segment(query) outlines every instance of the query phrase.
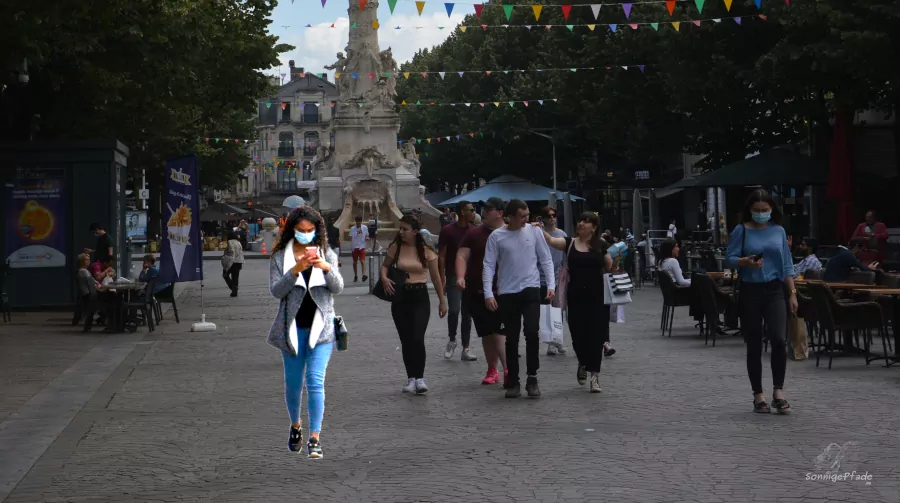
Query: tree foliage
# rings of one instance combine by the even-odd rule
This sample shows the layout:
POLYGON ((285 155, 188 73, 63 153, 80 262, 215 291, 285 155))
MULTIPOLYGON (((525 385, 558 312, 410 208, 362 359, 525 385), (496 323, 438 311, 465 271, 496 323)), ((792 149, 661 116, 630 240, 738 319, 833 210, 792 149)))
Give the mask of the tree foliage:
POLYGON ((293 47, 277 43, 277 37, 268 33, 269 17, 277 3, 273 0, 152 0, 137 2, 113 0, 99 4, 64 0, 52 2, 6 2, 5 28, 0 35, 0 60, 13 62, 28 59, 38 129, 35 138, 46 140, 117 138, 130 148, 129 168, 147 170, 152 179, 161 180, 163 160, 193 151, 200 157, 203 183, 218 188, 230 184, 249 161, 244 150, 235 144, 199 145, 196 139, 208 137, 255 138, 252 120, 257 98, 269 92, 269 82, 261 71, 276 65, 278 54, 293 47))
POLYGON ((485 8, 481 20, 470 14, 463 23, 471 27, 465 33, 458 30, 437 48, 418 53, 402 71, 447 71, 446 79, 411 77, 398 85, 400 99, 456 103, 558 98, 558 103, 524 107, 400 107, 404 118, 403 137, 430 137, 484 130, 486 138, 436 143, 424 147, 423 176, 432 181, 467 182, 474 173, 515 173, 544 182, 549 176, 549 144, 527 130, 553 131, 562 176, 599 151, 635 162, 662 161, 681 151, 704 155, 706 167, 713 169, 757 151, 807 138, 806 120, 825 127, 836 103, 858 109, 880 106, 886 111, 900 107, 900 66, 892 63, 900 56, 900 3, 893 0, 827 0, 784 3, 765 0, 760 11, 753 0, 735 0, 729 12, 722 2, 707 1, 701 16, 692 2, 679 2, 671 17, 663 4, 634 4, 628 22, 620 9, 604 6, 596 22, 589 8, 574 8, 566 21, 558 7, 544 7, 540 24, 575 24, 574 30, 546 29, 536 23, 528 3, 519 2, 509 21, 501 8, 485 8), (497 72, 501 70, 588 67, 605 70, 549 72, 497 72), (492 76, 454 76, 459 70, 494 70, 492 76), (645 25, 634 31, 626 23, 659 23, 657 30, 645 25), (478 26, 511 24, 511 28, 481 30, 478 26), (643 70, 622 70, 622 65, 645 65, 643 70), (593 32, 577 24, 598 23, 593 32), (679 31, 672 28, 671 21, 682 21, 679 31), (530 31, 514 25, 536 24, 530 31), (605 24, 618 23, 615 34, 605 24), (705 20, 696 27, 690 20, 705 20), (733 17, 743 16, 739 26, 733 17))

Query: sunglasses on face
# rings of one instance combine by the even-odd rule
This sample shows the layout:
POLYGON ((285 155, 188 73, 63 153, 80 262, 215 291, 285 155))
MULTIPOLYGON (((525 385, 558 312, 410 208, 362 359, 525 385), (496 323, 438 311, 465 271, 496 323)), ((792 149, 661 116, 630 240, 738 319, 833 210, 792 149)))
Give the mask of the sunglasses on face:
POLYGON ((556 218, 556 214, 549 214, 547 218, 556 218))

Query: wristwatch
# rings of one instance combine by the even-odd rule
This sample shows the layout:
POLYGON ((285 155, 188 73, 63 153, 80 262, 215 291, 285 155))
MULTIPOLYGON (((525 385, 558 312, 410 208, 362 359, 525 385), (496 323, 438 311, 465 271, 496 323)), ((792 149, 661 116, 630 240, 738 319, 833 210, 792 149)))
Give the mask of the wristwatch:
POLYGON ((797 295, 797 289, 792 289, 788 292, 792 295, 797 295))

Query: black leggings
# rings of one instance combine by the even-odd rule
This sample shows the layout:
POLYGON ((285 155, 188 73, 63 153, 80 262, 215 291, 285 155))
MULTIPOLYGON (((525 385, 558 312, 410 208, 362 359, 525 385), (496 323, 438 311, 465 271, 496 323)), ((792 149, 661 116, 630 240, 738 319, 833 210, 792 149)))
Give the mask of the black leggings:
POLYGON ((238 291, 240 273, 242 269, 242 263, 234 263, 229 270, 223 270, 223 277, 225 281, 227 286, 233 291, 238 291))
POLYGON ((784 283, 778 280, 765 283, 745 283, 740 284, 739 305, 741 327, 747 348, 746 364, 753 394, 763 393, 761 356, 764 336, 769 340, 771 347, 771 367, 774 390, 783 388, 785 378, 787 357, 786 352, 787 307, 784 292, 784 283))
POLYGON ((426 359, 426 353, 424 338, 430 317, 430 296, 426 285, 409 285, 399 289, 391 306, 392 317, 401 342, 403 359, 408 378, 423 378, 426 359))
POLYGON ((603 346, 609 339, 610 306, 606 306, 603 302, 602 296, 598 297, 590 294, 574 294, 570 291, 567 297, 567 316, 573 347, 580 365, 583 365, 588 372, 600 372, 604 350, 603 346))

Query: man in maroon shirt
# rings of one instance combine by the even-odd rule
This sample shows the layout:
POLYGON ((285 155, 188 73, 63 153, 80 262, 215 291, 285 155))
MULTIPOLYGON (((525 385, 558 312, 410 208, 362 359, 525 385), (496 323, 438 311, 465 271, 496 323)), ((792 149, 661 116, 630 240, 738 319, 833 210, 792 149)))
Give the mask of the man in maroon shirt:
MULTIPOLYGON (((496 384, 500 379, 497 367, 498 360, 506 370, 505 336, 502 335, 500 313, 490 311, 485 307, 482 277, 484 255, 488 238, 493 231, 503 225, 503 209, 506 203, 499 198, 495 197, 483 202, 482 225, 470 228, 461 242, 456 257, 455 268, 456 286, 463 291, 478 335, 481 340, 488 366, 487 372, 482 382, 484 385, 496 384)), ((497 286, 495 278, 493 287, 496 292, 497 286)))
POLYGON ((458 220, 447 225, 442 228, 439 237, 439 267, 446 290, 448 301, 448 330, 449 338, 444 355, 446 359, 451 359, 457 345, 456 341, 457 327, 460 313, 462 313, 462 322, 460 327, 463 349, 461 353, 461 361, 473 361, 477 359, 470 347, 470 337, 472 321, 469 312, 468 303, 463 299, 462 290, 457 287, 455 268, 458 249, 466 233, 471 229, 475 216, 474 205, 467 201, 460 201, 457 206, 458 220))
POLYGON ((867 243, 864 250, 859 252, 858 257, 864 263, 868 263, 874 261, 883 261, 885 257, 889 235, 886 225, 882 222, 878 221, 874 210, 869 210, 866 214, 866 220, 858 225, 851 238, 865 238, 867 243))

